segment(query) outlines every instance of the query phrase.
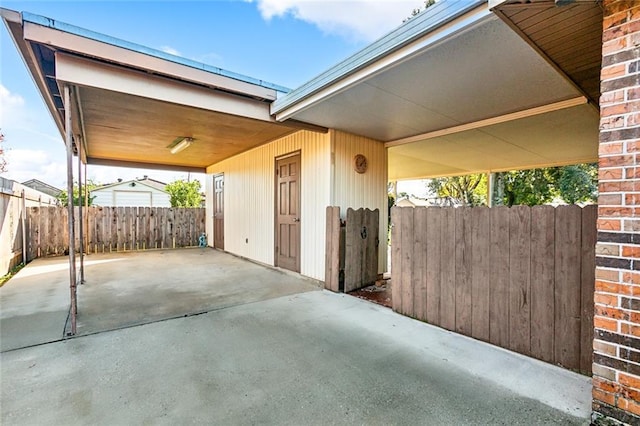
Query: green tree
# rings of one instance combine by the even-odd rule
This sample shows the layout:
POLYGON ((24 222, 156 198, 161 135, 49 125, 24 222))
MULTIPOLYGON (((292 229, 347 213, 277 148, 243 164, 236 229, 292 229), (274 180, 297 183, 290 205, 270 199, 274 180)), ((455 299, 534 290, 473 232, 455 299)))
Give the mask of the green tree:
POLYGON ((509 206, 518 205, 528 205, 530 206, 543 204, 552 201, 558 192, 555 189, 554 184, 557 179, 558 173, 556 168, 545 168, 539 169, 521 170, 497 173, 496 180, 497 191, 503 194, 501 199, 495 200, 498 205, 500 204, 509 206))
POLYGON ((547 203, 559 199, 569 204, 573 204, 581 202, 597 202, 598 169, 595 163, 557 167, 505 172, 497 174, 496 192, 502 192, 503 196, 497 202, 509 206, 516 205, 537 205, 547 203))
POLYGON ((202 202, 201 187, 200 181, 196 180, 191 181, 177 180, 168 184, 165 189, 170 195, 171 207, 200 207, 202 202))
MULTIPOLYGON (((84 184, 82 190, 83 194, 79 194, 78 184, 76 180, 73 185, 73 205, 77 206, 81 205, 84 206, 84 197, 85 188, 84 184)), ((63 206, 68 206, 68 193, 65 189, 58 197, 58 199, 63 206)), ((98 184, 89 179, 86 184, 88 193, 89 192, 101 186, 101 184, 98 184)), ((87 205, 90 206, 93 204, 93 200, 97 197, 93 196, 89 196, 87 205)))
POLYGON ((472 174, 468 175, 431 179, 427 184, 428 189, 440 197, 449 197, 455 200, 459 203, 466 206, 474 206, 486 204, 487 184, 486 174, 472 174))
POLYGON ((5 152, 3 147, 2 144, 4 141, 4 135, 0 130, 0 173, 6 172, 7 170, 7 163, 5 157, 5 152))
POLYGON ((404 19, 403 23, 411 19, 420 13, 424 10, 433 5, 436 3, 436 0, 425 0, 424 3, 424 7, 422 8, 416 8, 412 10, 410 16, 404 19))
MULTIPOLYGON (((511 171, 496 173, 496 179, 493 197, 495 205, 540 205, 558 199, 570 204, 582 202, 597 202, 597 163, 558 167, 511 171)), ((432 179, 427 185, 431 191, 442 197, 446 196, 451 197, 463 205, 472 206, 486 204, 487 184, 486 174, 472 174, 470 175, 432 179)))
POLYGON ((598 190, 598 171, 597 164, 582 164, 567 166, 563 167, 557 182, 557 187, 561 197, 569 204, 574 204, 580 202, 589 202, 587 201, 597 202, 598 190))

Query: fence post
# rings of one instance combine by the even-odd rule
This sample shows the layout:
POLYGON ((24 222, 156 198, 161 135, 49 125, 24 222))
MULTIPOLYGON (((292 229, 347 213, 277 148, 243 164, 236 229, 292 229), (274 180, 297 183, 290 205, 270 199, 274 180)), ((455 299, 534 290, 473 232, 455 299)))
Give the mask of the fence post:
POLYGON ((339 291, 340 256, 340 207, 327 206, 326 211, 326 247, 325 278, 325 288, 335 292, 339 291))
POLYGON ((27 263, 27 255, 26 222, 26 200, 25 191, 23 188, 21 195, 21 217, 22 239, 22 263, 25 264, 27 263))

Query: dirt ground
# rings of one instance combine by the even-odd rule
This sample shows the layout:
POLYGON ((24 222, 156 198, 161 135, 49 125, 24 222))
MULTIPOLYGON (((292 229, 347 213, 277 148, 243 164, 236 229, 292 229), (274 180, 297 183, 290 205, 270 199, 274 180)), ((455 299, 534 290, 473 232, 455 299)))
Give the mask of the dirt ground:
POLYGON ((386 307, 391 308, 392 304, 391 280, 382 280, 374 284, 349 293, 350 295, 373 302, 386 307))

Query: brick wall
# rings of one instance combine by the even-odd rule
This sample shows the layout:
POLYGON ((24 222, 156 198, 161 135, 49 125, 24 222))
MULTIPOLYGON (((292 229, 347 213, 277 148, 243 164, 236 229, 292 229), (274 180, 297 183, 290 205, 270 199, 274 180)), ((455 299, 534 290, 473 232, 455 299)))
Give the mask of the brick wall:
POLYGON ((593 398, 594 420, 597 424, 607 418, 631 424, 640 424, 640 160, 640 2, 631 0, 603 0, 604 8, 601 85, 601 115, 599 157, 599 180, 598 243, 596 249, 595 317, 594 322, 595 330, 593 376, 593 398))

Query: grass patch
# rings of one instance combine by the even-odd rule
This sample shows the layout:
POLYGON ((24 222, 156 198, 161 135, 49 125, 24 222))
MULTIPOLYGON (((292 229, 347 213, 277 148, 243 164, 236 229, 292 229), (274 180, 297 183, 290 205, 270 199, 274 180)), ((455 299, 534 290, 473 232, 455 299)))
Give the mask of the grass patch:
POLYGON ((0 287, 1 287, 13 277, 16 273, 22 269, 25 265, 24 263, 20 263, 13 268, 6 274, 4 276, 0 277, 0 287))

